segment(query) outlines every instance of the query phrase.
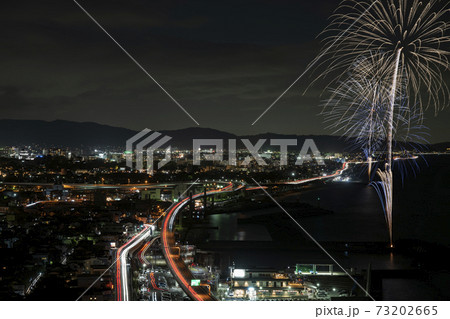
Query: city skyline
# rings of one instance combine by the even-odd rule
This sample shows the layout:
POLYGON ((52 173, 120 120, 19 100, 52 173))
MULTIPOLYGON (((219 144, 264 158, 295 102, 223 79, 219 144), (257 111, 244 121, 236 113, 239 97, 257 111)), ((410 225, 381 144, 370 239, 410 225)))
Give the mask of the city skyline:
MULTIPOLYGON (((218 317, 232 316, 231 309, 240 315, 273 318, 290 307, 305 317, 341 316, 358 317, 399 315, 449 317, 449 304, 434 302, 450 300, 450 268, 442 259, 450 253, 450 125, 450 22, 450 2, 443 0, 279 0, 184 1, 178 0, 104 0, 36 1, 6 2, 1 9, 0 89, 0 302, 17 317, 67 315, 51 301, 141 301, 125 305, 101 303, 99 316, 140 316, 146 304, 152 317, 165 318, 195 313, 218 317), (47 301, 45 311, 35 307, 17 307, 16 301, 47 301), (197 303, 161 303, 157 301, 218 301, 214 311, 197 303), (255 303, 223 303, 219 301, 261 301, 261 307, 251 310, 255 303), (278 304, 264 310, 266 301, 305 301, 278 304), (319 302, 340 301, 331 306, 319 302)), ((67 316, 79 317, 87 303, 83 303, 67 316)))

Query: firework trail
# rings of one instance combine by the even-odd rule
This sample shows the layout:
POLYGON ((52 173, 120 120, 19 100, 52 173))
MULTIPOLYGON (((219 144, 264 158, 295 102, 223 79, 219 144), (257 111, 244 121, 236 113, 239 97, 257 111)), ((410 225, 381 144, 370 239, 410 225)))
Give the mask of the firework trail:
MULTIPOLYGON (((377 169, 384 191, 384 208, 387 216, 391 247, 393 245, 392 230, 392 209, 393 187, 392 160, 393 138, 396 123, 395 108, 399 96, 407 97, 406 108, 417 107, 419 111, 410 112, 410 114, 423 114, 423 110, 432 106, 436 112, 448 104, 449 92, 441 72, 449 69, 449 52, 444 46, 448 46, 450 39, 448 32, 450 25, 448 21, 449 10, 447 2, 436 0, 421 1, 415 0, 404 0, 366 1, 344 0, 334 15, 330 24, 323 32, 325 39, 323 60, 316 68, 325 67, 318 78, 332 77, 333 73, 338 72, 339 76, 334 76, 329 85, 340 82, 341 92, 346 92, 345 86, 354 84, 346 84, 346 79, 356 63, 370 52, 374 63, 361 64, 358 72, 367 75, 368 83, 361 82, 360 94, 355 95, 357 99, 371 90, 379 90, 372 93, 376 100, 372 100, 372 109, 366 110, 369 118, 374 114, 378 104, 385 107, 382 133, 376 132, 380 127, 374 119, 368 121, 373 124, 374 134, 369 137, 371 148, 373 148, 372 140, 385 135, 386 147, 386 162, 384 170, 377 169)), ((338 92, 335 96, 343 100, 345 96, 340 96, 338 92)), ((347 90, 351 97, 353 90, 347 90)))
POLYGON ((375 151, 379 151, 382 147, 387 135, 386 126, 386 103, 388 99, 389 93, 386 89, 386 75, 378 71, 385 68, 377 69, 372 66, 384 61, 378 59, 378 54, 372 54, 367 57, 361 57, 352 64, 352 69, 348 72, 346 80, 339 82, 336 88, 329 87, 329 98, 323 103, 323 112, 328 128, 333 129, 335 134, 339 134, 352 141, 356 148, 362 150, 368 162, 369 179, 371 176, 372 160, 375 151))
MULTIPOLYGON (((370 54, 366 57, 362 57, 353 64, 352 69, 347 75, 347 79, 338 83, 336 88, 328 87, 329 98, 323 101, 323 114, 328 129, 332 129, 334 134, 345 136, 354 146, 353 150, 361 150, 368 162, 369 178, 371 177, 371 161, 376 162, 383 160, 381 154, 386 152, 386 147, 388 116, 388 109, 390 92, 387 88, 389 84, 387 72, 379 72, 388 68, 375 69, 373 65, 380 65, 379 54, 370 54)), ((423 114, 416 105, 408 106, 408 99, 405 95, 404 82, 397 87, 396 98, 394 105, 393 128, 394 141, 401 141, 396 148, 407 146, 404 150, 418 149, 427 142, 422 133, 427 128, 422 124, 423 114)))

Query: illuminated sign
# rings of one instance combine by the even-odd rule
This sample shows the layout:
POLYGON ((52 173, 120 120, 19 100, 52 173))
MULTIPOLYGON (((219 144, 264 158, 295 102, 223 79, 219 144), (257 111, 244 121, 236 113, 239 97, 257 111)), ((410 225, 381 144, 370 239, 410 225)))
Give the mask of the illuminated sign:
POLYGON ((233 277, 236 278, 244 278, 245 276, 245 270, 243 269, 234 269, 233 273, 233 277))
POLYGON ((194 286, 200 286, 200 279, 191 279, 191 284, 189 285, 194 286))
POLYGON ((299 274, 307 274, 314 273, 314 266, 311 264, 297 264, 296 267, 296 273, 299 274))

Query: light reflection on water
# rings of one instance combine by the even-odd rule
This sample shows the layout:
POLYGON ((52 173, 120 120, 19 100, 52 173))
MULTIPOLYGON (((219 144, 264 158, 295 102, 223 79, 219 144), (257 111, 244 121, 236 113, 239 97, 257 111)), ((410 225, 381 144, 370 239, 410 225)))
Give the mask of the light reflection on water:
MULTIPOLYGON (((331 183, 320 187, 314 187, 303 191, 298 195, 283 198, 283 200, 293 202, 302 202, 333 211, 335 213, 300 218, 301 224, 319 241, 368 242, 388 242, 388 232, 384 215, 380 201, 373 187, 362 183, 331 183)), ((450 203, 450 188, 435 188, 430 191, 427 184, 419 179, 408 181, 407 188, 401 185, 393 192, 397 195, 394 199, 394 240, 400 238, 410 238, 450 245, 450 238, 447 234, 447 230, 450 223, 450 209, 446 202, 450 203)), ((211 216, 211 224, 219 228, 219 232, 210 234, 212 240, 271 240, 269 233, 258 225, 240 225, 237 220, 243 217, 262 214, 275 213, 284 214, 276 207, 255 211, 211 216), (246 233, 238 237, 237 231, 246 233)))
MULTIPOLYGON (((283 199, 284 201, 293 202, 297 201, 307 203, 314 206, 319 205, 316 198, 320 197, 320 207, 326 209, 334 211, 336 213, 301 218, 302 225, 319 241, 384 241, 388 238, 384 217, 375 191, 368 185, 347 183, 337 183, 327 185, 323 188, 318 188, 300 193, 300 195, 290 196, 283 199)), ((256 211, 227 214, 219 214, 210 216, 210 224, 214 227, 219 227, 218 231, 211 231, 210 240, 253 240, 266 241, 272 239, 263 225, 239 224, 239 218, 272 213, 282 213, 277 206, 256 211)))
MULTIPOLYGON (((332 183, 323 186, 309 189, 294 196, 285 197, 282 201, 295 202, 303 202, 312 205, 318 205, 322 208, 331 210, 335 213, 300 218, 300 222, 305 229, 320 242, 325 241, 350 242, 388 242, 388 235, 385 220, 378 197, 373 188, 365 184, 349 183, 332 183), (316 203, 319 196, 321 203, 316 203)), ((268 214, 272 213, 283 214, 277 206, 254 211, 225 214, 217 214, 209 216, 210 226, 219 228, 210 230, 209 241, 272 241, 271 236, 264 225, 238 223, 240 219, 247 218, 251 216, 268 214)), ((249 267, 257 265, 264 265, 270 267, 283 267, 289 264, 314 260, 328 264, 329 260, 318 248, 311 251, 287 252, 268 251, 264 252, 235 249, 231 254, 231 258, 240 262, 244 266, 249 267)), ((386 269, 411 268, 411 260, 402 256, 395 256, 394 253, 380 254, 352 253, 343 251, 336 257, 347 267, 366 268, 370 262, 373 269, 386 269)))

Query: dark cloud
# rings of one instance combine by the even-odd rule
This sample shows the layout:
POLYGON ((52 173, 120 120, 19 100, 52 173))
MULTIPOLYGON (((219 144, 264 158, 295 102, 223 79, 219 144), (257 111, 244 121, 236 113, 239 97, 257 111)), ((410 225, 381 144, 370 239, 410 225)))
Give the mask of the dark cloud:
MULTIPOLYGON (((318 52, 320 45, 315 38, 327 23, 327 19, 339 2, 331 0, 323 1, 143 1, 78 1, 199 121, 201 125, 241 134, 264 132, 329 134, 320 116, 320 85, 302 94, 312 79, 305 76, 256 126, 250 125, 273 100, 291 84, 318 52)), ((131 128, 173 129, 195 125, 72 1, 12 1, 3 4, 1 37, 4 42, 0 49, 0 102, 2 118, 62 119, 80 121, 91 121, 131 128)), ((427 121, 434 141, 448 140, 449 129, 445 124, 450 112, 444 111, 437 120, 431 112, 427 121)))

